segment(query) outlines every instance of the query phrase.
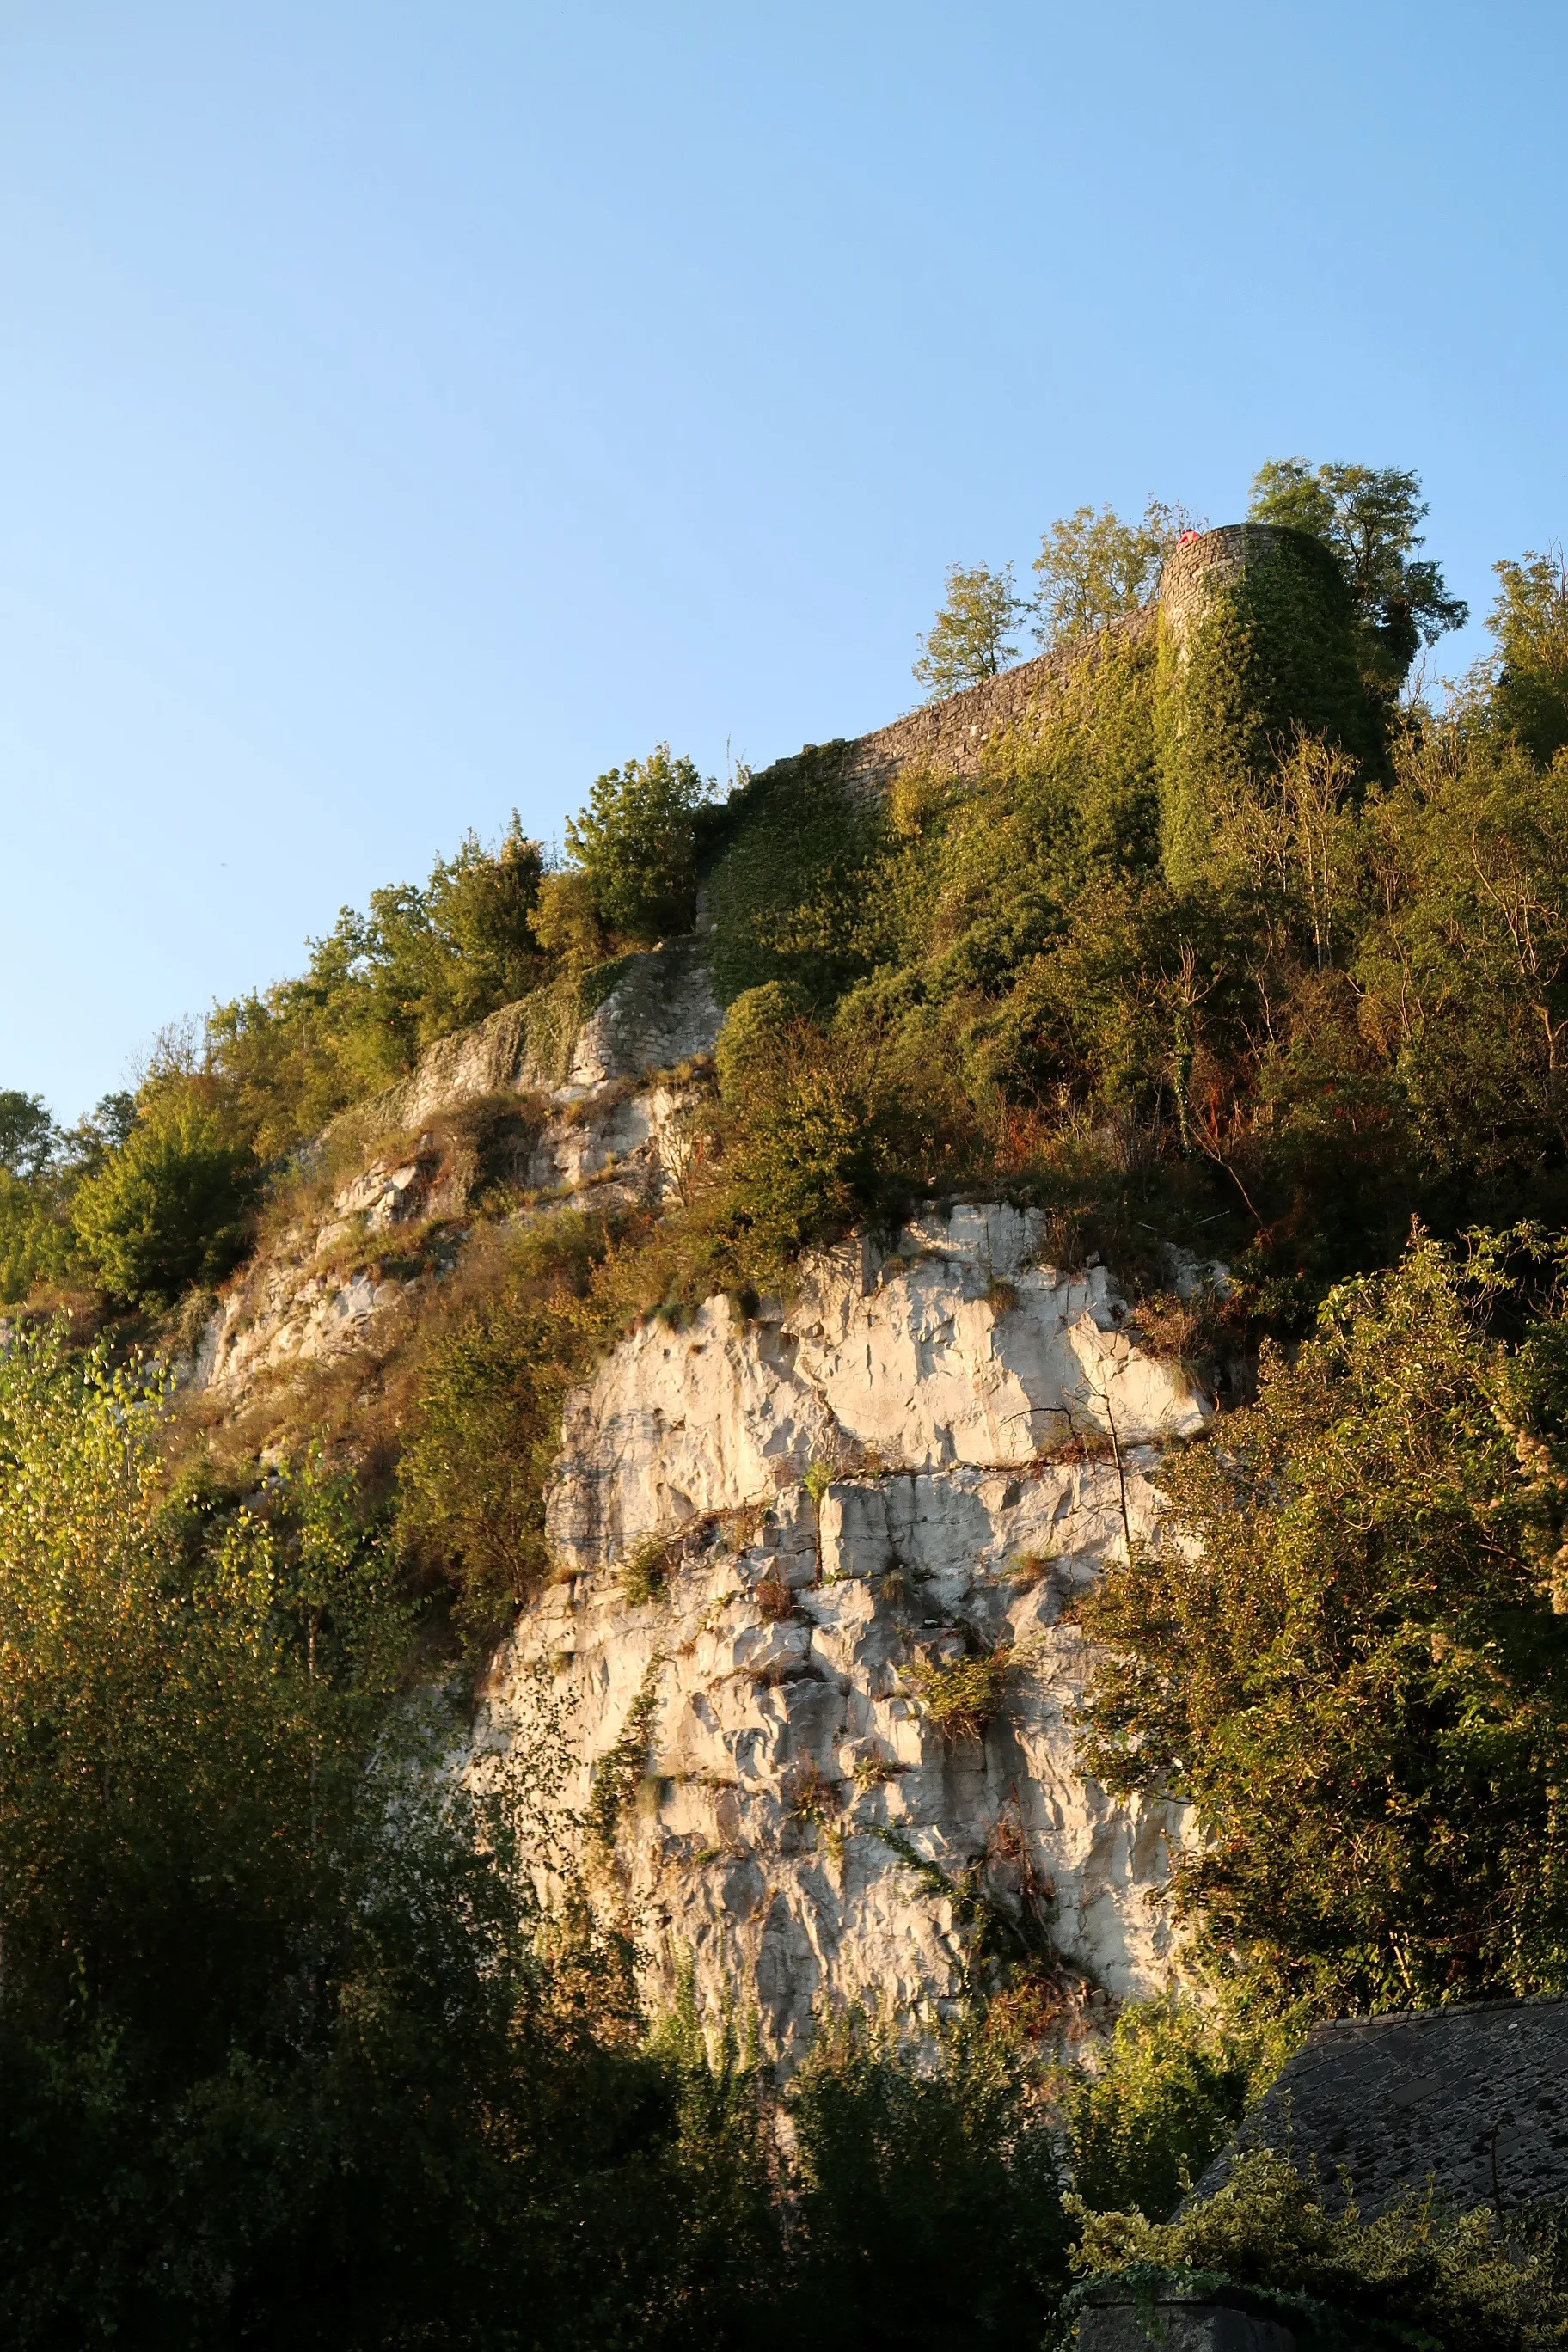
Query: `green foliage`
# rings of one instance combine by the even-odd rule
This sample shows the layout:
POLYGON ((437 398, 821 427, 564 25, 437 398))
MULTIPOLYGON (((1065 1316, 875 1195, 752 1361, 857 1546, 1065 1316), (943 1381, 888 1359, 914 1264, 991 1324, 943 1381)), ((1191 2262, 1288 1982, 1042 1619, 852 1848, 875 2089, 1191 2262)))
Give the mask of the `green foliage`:
POLYGON ((764 1031, 759 998, 773 998, 768 1011, 777 1013, 784 1000, 763 989, 736 1001, 753 1050, 743 1057, 738 1039, 731 1039, 721 1057, 730 1080, 725 1101, 732 1118, 725 1161, 730 1215, 747 1265, 763 1275, 787 1263, 810 1241, 833 1237, 876 1211, 884 1160, 874 1084, 861 1055, 801 1019, 777 1024, 766 1050, 755 1051, 764 1031))
POLYGON ((1300 457, 1266 462, 1254 479, 1248 519, 1280 526, 1316 539, 1333 553, 1350 593, 1368 684, 1386 700, 1399 689, 1421 645, 1432 646, 1444 632, 1463 626, 1468 616, 1467 604, 1448 593, 1436 562, 1412 555, 1423 540, 1416 527, 1428 511, 1416 474, 1397 468, 1323 463, 1314 470, 1300 457))
POLYGON ((1560 544, 1542 553, 1529 551, 1520 562, 1500 562, 1493 567, 1500 587, 1488 624, 1496 644, 1491 709, 1497 722, 1519 740, 1541 766, 1547 766, 1568 743, 1568 572, 1560 544))
POLYGON ((1553 1301, 1510 1360, 1479 1320, 1503 1289, 1496 1244, 1459 1265, 1433 1241, 1417 1238, 1396 1270, 1335 1289, 1295 1361, 1266 1354, 1258 1402, 1171 1465, 1162 1540, 1109 1574, 1081 1612, 1102 1654, 1083 1719, 1085 1766, 1118 1792, 1173 1790, 1192 1800, 1205 1838, 1177 1859, 1176 1891, 1217 1949, 1239 1955, 1265 1987, 1330 2008, 1402 2007, 1487 1991, 1560 1991, 1568 1981, 1568 1862, 1558 1801, 1568 1760, 1564 1634, 1555 1567, 1567 1512, 1562 1308, 1553 1301))
POLYGON ((658 745, 647 758, 605 772, 593 784, 588 803, 566 826, 567 847, 585 878, 600 918, 610 931, 632 945, 651 945, 668 933, 689 930, 693 918, 696 880, 694 817, 712 790, 688 758, 671 758, 668 744, 658 745))
POLYGON ((1010 1644, 989 1653, 963 1656, 943 1662, 917 1660, 905 1670, 906 1677, 922 1710, 946 1739, 980 1739, 1002 1706, 1014 1656, 1010 1644))
POLYGON ((1532 2247, 1522 2232, 1511 2242, 1487 2209, 1456 2216, 1427 2198, 1410 2196, 1364 2222, 1352 2205, 1340 2214, 1328 2210, 1319 2185, 1268 2149, 1238 2157, 1221 2189, 1172 2222, 1153 2223, 1136 2214, 1108 2214, 1089 2219, 1074 2264, 1091 2276, 1127 2273, 1131 2288, 1152 2294, 1163 2277, 1247 2285, 1280 2297, 1279 2318, 1325 2347, 1424 2345, 1447 2352, 1527 2352, 1561 2343, 1568 2327, 1568 2299, 1550 2251, 1532 2247))
POLYGON ((591 1279, 611 1248, 612 1232, 602 1221, 565 1212, 525 1232, 500 1284, 430 1348, 423 1364, 398 1467, 398 1517, 405 1542, 438 1563, 458 1585, 460 1618, 478 1639, 498 1631, 510 1611, 548 1571, 542 1485, 556 1447, 563 1396, 608 1319, 596 1313, 590 1296, 591 1279))
POLYGON ((608 935, 590 876, 582 870, 567 868, 543 877, 531 919, 533 932, 542 951, 570 973, 584 971, 601 962, 608 954, 608 935))
POLYGON ((193 1282, 210 1283, 230 1269, 243 1244, 243 1215, 251 1192, 252 1166, 249 1152, 229 1140, 217 1118, 189 1094, 173 1094, 155 1101, 97 1172, 79 1183, 71 1204, 71 1224, 81 1253, 110 1294, 139 1306, 167 1307, 193 1282))
POLYGON ((47 1165, 55 1142, 54 1122, 41 1097, 0 1088, 0 1168, 16 1179, 37 1179, 47 1165))
POLYGON ((68 1356, 58 1330, 22 1330, 0 1366, 0 1914, 7 1966, 0 2011, 12 2027, 50 2035, 76 2019, 87 2038, 116 2020, 148 2067, 175 2068, 194 2047, 211 2053, 294 1964, 361 1800, 369 1747, 403 1660, 408 1617, 386 1560, 356 1524, 350 1486, 313 1465, 277 1482, 261 1509, 213 1514, 214 1492, 200 1480, 167 1501, 161 1490, 162 1391, 132 1374, 112 1374, 100 1350, 68 1356))
POLYGON ((1215 596, 1181 655, 1165 630, 1162 648, 1162 821, 1164 872, 1174 886, 1185 888, 1202 877, 1217 805, 1270 771, 1298 729, 1325 738, 1363 760, 1376 754, 1378 735, 1357 667, 1354 608, 1336 559, 1319 540, 1294 530, 1215 596))
POLYGON ((22 1302, 39 1281, 61 1282, 68 1277, 76 1259, 71 1235, 49 1194, 40 1184, 24 1182, 5 1170, 0 1170, 0 1305, 22 1302))
POLYGON ((1036 604, 1038 642, 1048 648, 1081 638, 1142 606, 1154 593, 1164 560, 1185 530, 1204 528, 1202 519, 1151 498, 1141 523, 1124 523, 1109 506, 1098 511, 1087 505, 1057 520, 1042 537, 1041 551, 1033 566, 1039 582, 1036 604))
POLYGON ((647 1774, 653 1727, 658 1708, 658 1683, 664 1661, 662 1653, 656 1652, 646 1667, 637 1691, 616 1740, 595 1763, 584 1822, 589 1834, 605 1853, 613 1851, 620 1822, 647 1774))
POLYGON ((306 974, 215 1008, 207 1023, 205 1064, 232 1131, 268 1160, 317 1130, 340 1109, 405 1076, 428 1043, 523 996, 549 974, 531 924, 542 871, 539 845, 523 836, 515 815, 493 854, 468 833, 453 859, 437 859, 426 886, 398 885, 373 892, 367 913, 344 908, 329 937, 313 941, 306 974))
POLYGON ((713 922, 712 972, 719 1001, 725 1005, 744 992, 773 980, 790 981, 811 1002, 830 1001, 868 967, 867 952, 856 940, 863 920, 863 887, 882 842, 878 813, 847 793, 843 783, 841 747, 806 747, 782 777, 759 778, 745 783, 726 806, 707 891, 713 922))
POLYGON ((927 635, 918 639, 921 649, 911 673, 933 701, 994 675, 1016 657, 1017 648, 1009 636, 1030 607, 1016 595, 1011 563, 994 572, 985 565, 971 568, 952 564, 946 572, 946 599, 927 635))
POLYGON ((1165 2219, 1234 2132, 1252 2097, 1265 2086, 1287 2054, 1279 2035, 1245 2030, 1215 2014, 1172 1999, 1126 2004, 1101 2056, 1060 2071, 1059 2093, 1073 2194, 1090 2213, 1137 2210, 1152 2222, 1165 2219))
POLYGON ((824 2026, 790 2093, 801 2168, 795 2224, 803 2323, 809 2341, 863 2351, 963 2343, 1008 2345, 1037 2341, 1066 2271, 1066 2236, 1050 2137, 1026 2063, 1016 2048, 971 2024, 943 2032, 936 2066, 924 2066, 887 2032, 854 2015, 824 2026))
MULTIPOLYGON (((732 2344, 746 2310, 768 2311, 726 2235, 742 2209, 736 2167, 763 2168, 724 2074, 637 2048, 619 1951, 571 1910, 542 1914, 524 1862, 555 1856, 562 1724, 543 1682, 486 1790, 456 1785, 442 1764, 461 1727, 433 1695, 401 1694, 411 1622, 384 1549, 360 1522, 347 1484, 312 1465, 245 1501, 203 1475, 164 1486, 161 1394, 43 1334, 22 1333, 0 1366, 0 2329, 25 2352, 121 2343, 383 2352, 441 2340, 510 2352, 525 2312, 529 2341, 572 2347, 678 2344, 695 2313, 709 2342, 732 2344)), ((759 2252, 776 2263, 778 2230, 770 2206, 759 2252)))

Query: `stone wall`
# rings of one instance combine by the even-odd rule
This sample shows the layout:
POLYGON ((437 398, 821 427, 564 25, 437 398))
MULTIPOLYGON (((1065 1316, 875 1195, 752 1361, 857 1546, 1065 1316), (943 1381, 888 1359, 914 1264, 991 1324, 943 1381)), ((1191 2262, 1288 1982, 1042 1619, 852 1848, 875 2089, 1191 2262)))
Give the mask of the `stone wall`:
MULTIPOLYGON (((1039 656, 942 700, 922 705, 889 725, 842 745, 845 777, 854 790, 881 792, 904 769, 926 769, 963 779, 977 774, 986 747, 1037 712, 1081 663, 1100 657, 1108 646, 1146 637, 1163 614, 1183 649, 1212 595, 1276 553, 1285 535, 1271 525, 1246 523, 1215 528, 1177 546, 1165 563, 1156 598, 1140 611, 1082 641, 1039 656)), ((798 765, 798 755, 781 759, 761 773, 771 782, 787 783, 798 765)))
MULTIPOLYGON (((1342 2177, 1347 2179, 1363 2216, 1375 2215, 1407 2188, 1419 2192, 1431 2181, 1444 2198, 1464 2210, 1488 2204, 1509 2208, 1568 2199, 1568 2000, 1462 2004, 1434 2011, 1336 2020, 1319 2026, 1268 2091, 1235 2146, 1268 2146, 1289 2152, 1300 2168, 1315 2158, 1331 2204, 1342 2197, 1342 2177)), ((1236 2147, 1211 2165, 1194 2193, 1207 2197, 1223 2184, 1236 2147)))
POLYGON ((1246 523, 1214 528, 1177 546, 1167 560, 1161 575, 1158 606, 1180 656, 1184 656, 1193 630, 1216 594, 1235 584, 1246 572, 1275 559, 1288 535, 1272 525, 1246 523))
MULTIPOLYGON (((977 774, 986 746, 1029 719, 1082 662, 1098 658, 1108 646, 1146 636, 1155 622, 1152 604, 1086 641, 1048 652, 937 702, 922 705, 886 727, 842 744, 845 777, 851 788, 868 793, 885 790, 901 770, 924 769, 965 778, 977 774)), ((798 755, 791 755, 758 773, 771 783, 787 784, 799 766, 798 755)), ((837 745, 805 747, 806 751, 840 749, 837 745)))

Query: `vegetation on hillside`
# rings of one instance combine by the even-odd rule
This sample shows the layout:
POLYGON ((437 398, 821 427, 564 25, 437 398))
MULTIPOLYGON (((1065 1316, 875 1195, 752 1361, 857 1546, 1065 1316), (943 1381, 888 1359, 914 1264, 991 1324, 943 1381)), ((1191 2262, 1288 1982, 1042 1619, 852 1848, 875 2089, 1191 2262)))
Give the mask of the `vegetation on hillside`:
MULTIPOLYGON (((715 796, 666 745, 597 779, 556 863, 513 827, 341 917, 303 972, 161 1040, 135 1089, 63 1133, 37 1097, 0 1094, 0 2312, 19 2344, 619 2345, 1038 2341, 1079 2264, 1202 2266, 1378 2315, 1407 2307, 1440 2344, 1560 2341, 1564 2306, 1548 2248, 1504 2256, 1489 2229, 1414 2210, 1366 2229, 1326 2218, 1312 2184, 1264 2164, 1171 2231, 1165 2217, 1310 2014, 1568 1982, 1562 1823, 1568 1486, 1568 604, 1560 550, 1500 564, 1494 651, 1437 712, 1409 680, 1414 660, 1463 614, 1420 544, 1414 476, 1288 459, 1258 475, 1252 511, 1287 534, 1177 642, 1143 603, 1184 513, 1077 513, 1046 535, 1037 609, 1042 642, 1086 641, 1030 720, 986 747, 977 776, 911 772, 868 795, 831 745, 715 796), (936 2036, 921 2063, 866 2020, 834 2028, 784 2100, 739 2034, 637 2016, 620 1922, 596 1922, 558 1800, 563 1724, 547 1705, 489 1792, 458 1790, 439 1769, 471 1655, 548 1571, 542 1496, 565 1391, 633 1319, 782 1282, 813 1241, 981 1187, 1037 1202, 1062 1261, 1098 1246, 1138 1294, 1165 1289, 1172 1244, 1229 1263, 1229 1296, 1180 1310, 1183 1349, 1233 1410, 1168 1470, 1170 1516, 1082 1607, 1103 1661, 1081 1725, 1088 1763, 1115 1790, 1189 1796, 1200 1831, 1176 1874, 1215 1999, 1130 2009, 1091 2066, 1054 2074, 1004 2001, 936 2036), (493 1104, 439 1145, 473 1161, 459 1269, 420 1291, 395 1365, 357 1359, 341 1395, 305 1381, 268 1428, 215 1433, 146 1366, 257 1240, 321 1207, 359 1129, 325 1123, 405 1078, 429 1044, 503 1007, 548 1059, 642 946, 691 923, 701 887, 724 1024, 712 1066, 685 1072, 687 1150, 672 1202, 526 1223, 493 1104)), ((925 644, 932 689, 994 671, 1024 612, 1009 574, 980 570, 925 644)))

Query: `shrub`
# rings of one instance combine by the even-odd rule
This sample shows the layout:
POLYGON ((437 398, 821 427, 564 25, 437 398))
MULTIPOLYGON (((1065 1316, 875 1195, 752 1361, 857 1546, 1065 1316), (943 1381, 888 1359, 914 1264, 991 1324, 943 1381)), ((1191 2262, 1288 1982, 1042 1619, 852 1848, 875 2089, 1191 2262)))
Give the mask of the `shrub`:
POLYGON ((795 2301, 791 2315, 806 2341, 866 2352, 963 2344, 1023 2345, 1040 2341, 1066 2272, 1066 2235, 1050 2136, 1027 2064, 1016 2049, 972 2024, 940 2031, 933 2064, 854 2013, 824 2025, 789 2094, 800 2166, 795 2241, 795 2301))
POLYGON ((1004 1644, 990 1654, 962 1657, 944 1663, 920 1660, 906 1669, 906 1676, 922 1708, 946 1739, 979 1738, 1000 1710, 1013 1661, 1012 1646, 1004 1644))
POLYGON ((1275 2152, 1262 2148, 1237 2157, 1222 2189, 1173 2221, 1158 2225, 1126 2212, 1088 2218, 1074 2265, 1092 2276, 1130 2269, 1147 2291, 1163 2271, 1234 2283, 1309 2301, 1298 2313, 1315 2340, 1390 2346, 1436 2343, 1447 2352, 1520 2352, 1561 2343, 1568 2319, 1568 2303, 1545 2253, 1532 2252, 1525 2234, 1511 2242, 1488 2209, 1454 2215, 1430 2198, 1410 2196, 1365 2222, 1352 2206, 1331 2215, 1315 2178, 1304 2178, 1275 2152), (1342 2314, 1352 2323, 1342 2334, 1335 2320, 1342 2314))
POLYGON ((605 1318, 595 1313, 591 1280, 613 1246, 613 1231, 603 1220, 567 1213, 525 1232, 497 1289, 433 1342, 422 1366, 398 1468, 398 1519, 405 1542, 433 1559, 458 1586, 459 1616, 472 1635, 483 1642, 498 1633, 512 1605, 549 1572, 550 1558, 544 1538, 543 1482, 559 1440, 560 1413, 566 1389, 602 1337, 605 1318))
POLYGON ((588 805, 565 825, 568 848, 587 882, 600 917, 610 930, 633 944, 652 944, 668 932, 688 930, 693 919, 696 880, 694 816, 711 791, 689 760, 671 757, 668 744, 661 744, 646 758, 605 772, 592 785, 588 805))
POLYGON ((1101 1650, 1085 1711, 1084 1766, 1121 1795, 1138 1790, 1190 1798, 1205 1836, 1177 1859, 1176 1894, 1233 1964, 1241 1956, 1280 1997, 1356 2008, 1416 2004, 1496 1990, 1559 1992, 1568 1981, 1568 1870, 1557 1801, 1568 1760, 1568 1705, 1555 1568, 1563 1532, 1568 1346, 1560 1306, 1535 1318, 1512 1357, 1486 1330, 1486 1314, 1529 1302, 1505 1284, 1500 1244, 1479 1244, 1467 1266, 1419 1235, 1397 1269, 1336 1288, 1295 1360, 1266 1352, 1258 1400, 1161 1472, 1171 1500, 1159 1541, 1111 1570, 1081 1606, 1081 1622, 1101 1650))
POLYGON ((623 1599, 629 1607, 640 1607, 658 1602, 666 1596, 674 1557, 679 1555, 679 1539, 653 1533, 637 1543, 622 1562, 618 1580, 623 1599))
POLYGON ((1172 1999, 1125 2005, 1098 2061, 1061 2070, 1059 2087, 1073 2192, 1092 2212, 1135 2209, 1153 2222, 1164 2219, 1229 2138, 1252 2096, 1270 2078, 1286 2053, 1281 2034, 1239 2030, 1220 2016, 1172 1999))
POLYGON ((248 1151, 229 1142, 216 1117, 183 1090, 155 1102, 97 1173, 85 1179, 75 1193, 70 1218, 79 1248, 110 1294, 139 1306, 167 1307, 190 1283, 213 1283, 229 1270, 244 1247, 243 1216, 253 1190, 254 1165, 248 1151))

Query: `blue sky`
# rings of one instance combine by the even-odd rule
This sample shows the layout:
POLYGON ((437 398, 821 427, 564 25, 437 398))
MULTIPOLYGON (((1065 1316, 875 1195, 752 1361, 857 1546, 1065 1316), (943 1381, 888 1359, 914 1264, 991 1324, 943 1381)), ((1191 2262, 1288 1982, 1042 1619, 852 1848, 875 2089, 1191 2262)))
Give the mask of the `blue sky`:
POLYGON ((381 881, 417 877, 469 827, 492 836, 512 809, 549 837, 601 769, 666 738, 712 772, 884 722, 915 698, 909 667, 951 561, 1028 563, 1049 520, 1088 499, 1138 509, 1151 491, 1234 520, 1262 457, 1290 453, 1416 467, 1431 500, 1427 543, 1478 615, 1447 667, 1480 650, 1492 560, 1568 533, 1566 12, 1561 6, 1037 5, 533 5, 467 0, 0 2, 0 1085, 40 1090, 68 1118, 124 1077, 162 1024, 300 968, 304 940, 381 881))

